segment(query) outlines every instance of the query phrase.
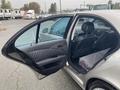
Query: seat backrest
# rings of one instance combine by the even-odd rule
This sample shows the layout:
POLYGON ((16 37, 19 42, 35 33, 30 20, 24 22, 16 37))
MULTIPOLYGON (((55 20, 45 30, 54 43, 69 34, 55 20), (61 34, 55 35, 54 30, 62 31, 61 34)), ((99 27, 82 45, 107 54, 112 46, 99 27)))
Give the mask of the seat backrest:
POLYGON ((75 42, 72 47, 73 47, 73 51, 72 49, 73 53, 73 57, 78 57, 88 54, 92 52, 92 47, 94 43, 97 39, 96 35, 94 33, 95 28, 94 30, 94 24, 90 22, 87 22, 83 24, 82 29, 82 30, 85 34, 82 35, 77 38, 77 40, 75 40, 75 42), (81 38, 82 36, 82 40, 81 38))
POLYGON ((91 22, 85 22, 82 26, 81 28, 84 33, 86 34, 90 34, 94 32, 95 30, 94 24, 91 22))
POLYGON ((97 50, 95 51, 97 51, 109 48, 114 48, 117 42, 117 38, 115 33, 111 33, 105 32, 103 33, 102 33, 96 43, 94 44, 95 48, 93 48, 97 50))
POLYGON ((77 47, 84 48, 92 47, 93 44, 97 38, 95 34, 94 33, 95 30, 94 25, 92 22, 85 22, 82 26, 82 30, 84 33, 83 37, 82 35, 83 38, 84 39, 79 42, 78 43, 77 47))

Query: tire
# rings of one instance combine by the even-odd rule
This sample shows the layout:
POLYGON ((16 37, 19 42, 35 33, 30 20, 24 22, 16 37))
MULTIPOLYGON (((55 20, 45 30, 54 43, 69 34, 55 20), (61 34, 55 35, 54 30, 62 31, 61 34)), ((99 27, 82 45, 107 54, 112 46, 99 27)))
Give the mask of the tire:
POLYGON ((118 90, 116 89, 109 84, 105 82, 98 80, 95 81, 88 85, 88 89, 86 90, 118 90))

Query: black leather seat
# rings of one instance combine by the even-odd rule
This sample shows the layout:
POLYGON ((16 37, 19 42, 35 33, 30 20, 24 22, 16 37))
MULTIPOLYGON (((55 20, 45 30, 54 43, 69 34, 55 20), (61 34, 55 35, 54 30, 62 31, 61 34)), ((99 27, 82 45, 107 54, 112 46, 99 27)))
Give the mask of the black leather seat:
POLYGON ((116 47, 118 40, 117 42, 117 37, 115 33, 113 31, 112 33, 106 32, 101 32, 101 34, 98 38, 98 39, 94 45, 94 50, 97 51, 103 50, 108 48, 112 48, 110 49, 115 48, 115 45, 116 47))
POLYGON ((71 48, 72 46, 71 50, 72 48, 72 58, 76 58, 75 59, 89 54, 93 52, 93 45, 94 43, 97 39, 97 37, 94 33, 95 30, 94 25, 92 22, 87 22, 82 25, 82 29, 83 33, 78 35, 77 38, 76 36, 72 42, 71 48))

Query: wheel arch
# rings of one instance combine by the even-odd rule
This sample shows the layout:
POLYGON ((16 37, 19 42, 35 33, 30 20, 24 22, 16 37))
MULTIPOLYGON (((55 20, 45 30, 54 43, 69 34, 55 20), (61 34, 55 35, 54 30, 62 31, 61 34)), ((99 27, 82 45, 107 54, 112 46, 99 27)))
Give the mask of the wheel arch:
POLYGON ((101 81, 104 82, 108 84, 117 90, 118 90, 116 86, 113 84, 102 79, 96 78, 90 78, 86 83, 85 90, 88 90, 88 86, 93 82, 99 80, 97 81, 101 81))

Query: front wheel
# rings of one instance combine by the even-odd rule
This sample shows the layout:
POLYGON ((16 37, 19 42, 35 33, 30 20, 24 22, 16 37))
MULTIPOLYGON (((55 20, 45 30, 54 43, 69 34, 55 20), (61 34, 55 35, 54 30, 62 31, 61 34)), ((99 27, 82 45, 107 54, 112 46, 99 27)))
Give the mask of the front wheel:
POLYGON ((117 90, 109 84, 105 82, 98 80, 97 80, 95 81, 90 84, 89 83, 88 90, 117 90))

